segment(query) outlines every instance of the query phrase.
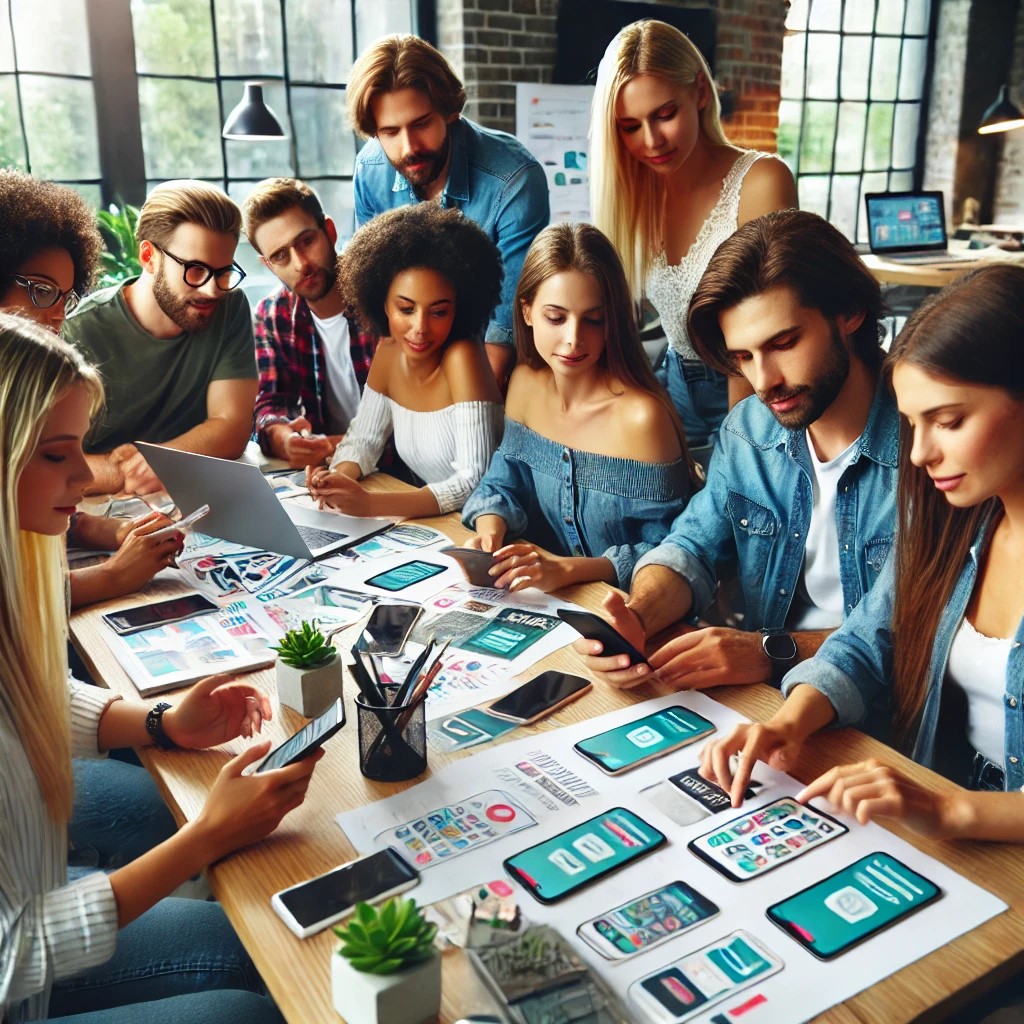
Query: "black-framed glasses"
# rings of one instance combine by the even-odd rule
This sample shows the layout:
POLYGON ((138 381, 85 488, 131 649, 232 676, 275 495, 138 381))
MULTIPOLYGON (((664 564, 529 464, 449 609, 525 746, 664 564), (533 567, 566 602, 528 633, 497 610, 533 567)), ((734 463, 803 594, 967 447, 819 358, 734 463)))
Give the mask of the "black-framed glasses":
POLYGON ((30 302, 35 308, 46 309, 51 308, 63 298, 64 302, 64 311, 67 316, 77 307, 81 298, 73 288, 65 290, 60 289, 54 281, 43 276, 31 277, 20 275, 14 275, 14 282, 28 291, 30 302))
POLYGON ((151 243, 159 251, 183 267, 183 277, 184 283, 191 287, 196 288, 204 286, 212 277, 215 281, 218 288, 223 291, 228 291, 237 287, 246 276, 245 272, 238 264, 233 262, 229 265, 218 269, 213 268, 200 261, 187 261, 182 259, 155 243, 151 243))

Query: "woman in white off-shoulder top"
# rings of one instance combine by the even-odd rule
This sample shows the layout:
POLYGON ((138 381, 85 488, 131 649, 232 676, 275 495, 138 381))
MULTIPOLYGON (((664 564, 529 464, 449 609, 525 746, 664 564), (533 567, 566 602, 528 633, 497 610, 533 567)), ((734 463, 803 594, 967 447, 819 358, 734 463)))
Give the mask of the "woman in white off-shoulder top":
POLYGON ((310 467, 306 476, 312 497, 349 515, 423 517, 459 510, 480 479, 501 436, 503 417, 502 400, 480 340, 483 328, 499 298, 502 273, 499 251, 480 229, 457 210, 424 203, 381 213, 356 233, 339 259, 339 287, 356 308, 360 319, 383 336, 373 360, 358 411, 327 467, 310 467), (391 436, 398 456, 425 484, 414 492, 382 493, 368 491, 358 480, 372 471, 391 436))

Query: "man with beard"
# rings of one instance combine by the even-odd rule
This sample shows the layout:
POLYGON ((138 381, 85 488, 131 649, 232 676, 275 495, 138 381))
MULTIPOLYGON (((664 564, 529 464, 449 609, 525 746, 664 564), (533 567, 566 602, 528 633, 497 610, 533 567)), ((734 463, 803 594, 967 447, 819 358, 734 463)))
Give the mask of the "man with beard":
POLYGON ((486 355, 503 392, 513 363, 513 297, 527 249, 538 232, 547 225, 550 216, 547 182, 541 166, 518 140, 506 133, 485 128, 460 115, 466 100, 465 89, 444 57, 426 41, 408 34, 383 37, 358 58, 350 74, 346 93, 347 113, 356 132, 371 140, 357 155, 354 177, 356 216, 360 226, 384 210, 421 201, 438 201, 442 207, 456 206, 491 238, 502 255, 504 274, 501 299, 485 331, 486 355))
POLYGON ((258 184, 243 205, 244 231, 265 265, 281 280, 283 286, 258 304, 254 320, 259 387, 255 410, 255 429, 262 450, 269 455, 288 461, 295 468, 318 464, 331 455, 357 409, 377 339, 360 331, 337 288, 336 225, 323 211, 318 197, 304 182, 286 178, 273 178, 258 184))
POLYGON ((700 624, 653 651, 646 664, 628 666, 628 656, 601 657, 601 643, 581 639, 574 646, 595 673, 614 686, 631 687, 655 677, 680 689, 779 680, 792 665, 811 656, 871 587, 884 564, 894 534, 898 436, 897 411, 886 383, 880 383, 880 288, 843 235, 816 214, 787 209, 748 222, 719 247, 689 304, 689 333, 702 360, 724 373, 743 373, 757 394, 739 403, 725 419, 704 487, 678 517, 665 541, 637 562, 628 599, 613 591, 604 604, 610 622, 641 651, 648 638, 694 612, 703 614, 713 603, 717 581, 736 574, 744 603, 742 629, 700 624))
POLYGON ((142 440, 223 458, 238 458, 250 437, 256 381, 252 326, 247 298, 237 287, 246 274, 234 261, 241 223, 239 208, 220 190, 200 181, 172 181, 154 188, 142 208, 137 227, 141 275, 89 295, 65 324, 63 332, 103 374, 107 404, 87 439, 88 460, 95 478, 89 493, 150 493, 162 486, 133 443, 142 440))

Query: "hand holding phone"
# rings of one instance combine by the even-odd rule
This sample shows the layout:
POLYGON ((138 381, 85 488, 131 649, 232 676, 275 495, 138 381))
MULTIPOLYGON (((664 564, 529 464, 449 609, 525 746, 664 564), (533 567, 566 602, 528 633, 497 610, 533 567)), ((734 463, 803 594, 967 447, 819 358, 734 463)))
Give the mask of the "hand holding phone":
POLYGON ((486 710, 490 715, 525 725, 531 724, 563 707, 593 688, 587 679, 557 671, 548 671, 533 678, 491 704, 486 710))
POLYGON ((161 538, 169 535, 175 532, 186 532, 197 522, 210 512, 210 506, 207 504, 203 504, 188 515, 166 527, 153 532, 150 536, 152 538, 161 538))
POLYGON ((494 554, 478 549, 450 546, 439 551, 451 558, 456 562, 468 581, 474 586, 479 587, 494 588, 495 580, 489 573, 490 568, 494 565, 494 554))
POLYGON ((557 609, 557 615, 587 639, 599 641, 603 646, 602 656, 610 656, 626 654, 630 657, 630 666, 646 663, 646 655, 635 647, 603 618, 593 613, 574 609, 557 609))
POLYGON ((330 708, 318 717, 312 720, 280 745, 269 752, 263 760, 244 769, 242 774, 255 774, 287 766, 310 755, 345 725, 345 712, 342 700, 338 698, 330 708))

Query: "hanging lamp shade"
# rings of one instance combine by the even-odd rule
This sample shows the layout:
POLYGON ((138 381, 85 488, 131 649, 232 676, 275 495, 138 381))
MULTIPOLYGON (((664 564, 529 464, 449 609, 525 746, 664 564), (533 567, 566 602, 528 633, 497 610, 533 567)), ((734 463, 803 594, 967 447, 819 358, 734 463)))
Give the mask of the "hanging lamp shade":
POLYGON ((230 112, 223 127, 222 136, 226 139, 250 141, 279 140, 286 138, 287 134, 275 114, 266 104, 263 98, 263 87, 261 82, 245 82, 243 100, 230 112))
POLYGON ((1000 89, 997 99, 985 112, 977 130, 979 134, 988 134, 1008 131, 1018 128, 1024 127, 1024 114, 1009 98, 1008 86, 1004 84, 1000 89))

